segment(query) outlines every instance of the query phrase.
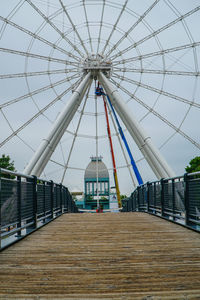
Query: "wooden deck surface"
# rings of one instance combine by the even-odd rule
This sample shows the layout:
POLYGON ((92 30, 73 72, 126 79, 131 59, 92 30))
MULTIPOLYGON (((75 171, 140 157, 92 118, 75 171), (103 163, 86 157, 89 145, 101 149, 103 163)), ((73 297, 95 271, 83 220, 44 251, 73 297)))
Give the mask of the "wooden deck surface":
POLYGON ((180 299, 184 300, 195 299, 200 299, 200 235, 194 232, 156 217, 143 213, 107 213, 105 214, 65 214, 18 243, 0 253, 0 299, 117 299, 146 299, 150 300, 159 299, 180 299))

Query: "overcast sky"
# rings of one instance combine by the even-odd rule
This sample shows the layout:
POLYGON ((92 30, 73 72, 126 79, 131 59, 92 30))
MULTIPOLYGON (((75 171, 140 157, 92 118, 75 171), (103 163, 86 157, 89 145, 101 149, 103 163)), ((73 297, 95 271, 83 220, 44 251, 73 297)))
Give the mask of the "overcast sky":
MULTIPOLYGON (((165 0, 119 1, 87 0, 83 1, 35 0, 30 1, 0 0, 0 92, 0 154, 8 154, 15 163, 16 169, 22 172, 41 142, 46 137, 54 122, 71 96, 74 89, 83 75, 82 67, 88 54, 108 54, 108 60, 113 64, 110 81, 118 87, 122 98, 133 117, 138 120, 177 175, 182 175, 186 166, 193 157, 199 155, 199 136, 200 104, 199 65, 200 53, 199 48, 200 36, 199 31, 200 21, 199 0, 165 0), (63 98, 58 96, 64 93, 63 98)), ((63 183, 72 191, 83 191, 84 171, 90 161, 90 157, 96 155, 96 129, 98 134, 98 152, 109 170, 111 186, 114 184, 111 158, 106 126, 103 102, 101 97, 97 98, 98 122, 96 127, 94 81, 88 95, 84 97, 79 108, 47 165, 42 176, 60 183, 63 175, 63 166, 68 165, 63 183)), ((130 174, 133 169, 127 167, 126 160, 130 166, 130 160, 124 147, 121 148, 111 116, 109 116, 110 124, 119 179, 121 194, 129 194, 135 189, 130 174)), ((157 179, 144 159, 137 146, 120 120, 135 160, 145 182, 157 179)))

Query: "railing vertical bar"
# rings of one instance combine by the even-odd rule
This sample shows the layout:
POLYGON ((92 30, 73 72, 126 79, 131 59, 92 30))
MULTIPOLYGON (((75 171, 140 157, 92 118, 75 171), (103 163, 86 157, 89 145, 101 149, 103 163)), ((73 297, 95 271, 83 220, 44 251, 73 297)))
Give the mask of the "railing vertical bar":
POLYGON ((33 216, 34 224, 34 228, 37 228, 37 211, 38 206, 37 191, 37 177, 35 176, 33 176, 33 216))
POLYGON ((63 203, 62 190, 62 184, 60 184, 60 205, 61 215, 63 212, 63 203))
POLYGON ((153 188, 154 192, 154 210, 156 215, 156 181, 153 185, 154 189, 153 188))
POLYGON ((188 189, 189 185, 189 178, 187 173, 185 174, 184 175, 184 196, 185 212, 185 225, 189 225, 189 187, 188 189))
POLYGON ((67 212, 66 207, 67 196, 66 191, 66 189, 63 185, 63 203, 64 209, 64 213, 67 212))
POLYGON ((147 212, 149 212, 149 208, 150 194, 150 184, 151 183, 147 182, 147 212))
POLYGON ((164 183, 165 185, 164 179, 162 179, 160 180, 161 190, 161 194, 160 192, 161 198, 161 214, 164 218, 165 214, 165 209, 164 202, 165 204, 164 198, 164 194, 165 196, 164 191, 164 183))
MULTIPOLYGON (((44 180, 43 182, 43 212, 44 218, 46 216, 46 198, 45 200, 46 196, 46 191, 45 190, 46 186, 46 182, 44 180)), ((44 222, 45 224, 46 218, 43 219, 43 224, 44 222)))
MULTIPOLYGON (((21 200, 22 196, 21 198, 21 176, 17 176, 17 205, 18 217, 17 228, 21 228, 22 226, 22 217, 21 202, 22 198, 21 200)), ((16 233, 18 234, 16 235, 21 236, 21 230, 16 233)))
POLYGON ((51 217, 53 220, 54 214, 54 182, 52 181, 50 181, 51 189, 51 197, 50 195, 51 199, 51 217))
POLYGON ((1 193, 2 189, 2 183, 1 172, 1 168, 0 170, 0 250, 1 248, 1 227, 2 225, 1 226, 2 222, 1 209, 2 211, 1 206, 1 202, 2 202, 1 198, 2 192, 1 193))
POLYGON ((173 220, 174 222, 176 218, 175 217, 175 181, 176 180, 172 179, 172 206, 173 216, 173 220))
POLYGON ((58 205, 58 188, 57 184, 55 184, 54 191, 54 195, 55 199, 54 197, 55 201, 55 208, 57 211, 58 205))

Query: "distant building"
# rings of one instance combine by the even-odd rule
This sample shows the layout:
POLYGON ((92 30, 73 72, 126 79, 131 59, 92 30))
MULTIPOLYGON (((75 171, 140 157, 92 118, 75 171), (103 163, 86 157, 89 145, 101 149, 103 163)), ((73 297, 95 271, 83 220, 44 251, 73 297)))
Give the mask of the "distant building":
POLYGON ((102 161, 102 157, 91 157, 91 161, 88 165, 85 171, 84 180, 84 201, 81 203, 77 203, 77 205, 81 208, 92 210, 97 208, 97 199, 99 196, 99 200, 100 206, 104 209, 109 209, 109 198, 110 194, 109 175, 108 170, 106 166, 102 161), (97 163, 98 165, 98 180, 97 179, 97 163), (82 204, 81 207, 78 204, 82 204), (97 186, 97 180, 98 184, 97 186))
POLYGON ((85 208, 90 209, 96 209, 97 207, 97 197, 99 194, 99 200, 100 204, 104 209, 108 209, 109 207, 109 196, 110 192, 109 179, 109 175, 108 170, 106 166, 102 161, 102 157, 91 157, 91 161, 88 165, 85 172, 84 179, 85 202, 85 208), (98 165, 98 189, 97 186, 97 163, 98 165))

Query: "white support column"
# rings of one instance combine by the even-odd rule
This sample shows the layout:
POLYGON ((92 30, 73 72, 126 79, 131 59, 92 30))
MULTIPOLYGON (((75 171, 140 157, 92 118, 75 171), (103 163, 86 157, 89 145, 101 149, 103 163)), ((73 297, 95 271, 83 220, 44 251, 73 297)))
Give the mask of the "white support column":
POLYGON ((81 82, 67 102, 63 110, 59 115, 55 122, 46 139, 43 139, 39 147, 32 158, 27 166, 24 171, 24 174, 29 175, 33 175, 40 176, 40 175, 45 167, 56 147, 59 142, 77 110, 86 91, 86 90, 91 82, 91 73, 88 73, 81 82))
POLYGON ((153 144, 150 137, 148 136, 134 116, 132 112, 127 109, 126 105, 118 91, 106 77, 102 72, 99 72, 98 78, 100 82, 103 86, 106 92, 109 96, 112 104, 123 122, 134 140, 139 148, 139 149, 143 154, 148 163, 158 179, 169 177, 174 177, 175 174, 159 151, 153 144))

